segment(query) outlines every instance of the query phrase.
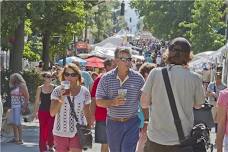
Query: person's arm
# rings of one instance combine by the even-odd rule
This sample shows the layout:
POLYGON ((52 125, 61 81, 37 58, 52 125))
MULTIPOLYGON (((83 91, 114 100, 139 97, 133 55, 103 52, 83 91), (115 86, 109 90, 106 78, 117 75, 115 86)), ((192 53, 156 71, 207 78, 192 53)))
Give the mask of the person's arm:
POLYGON ((64 102, 64 95, 63 97, 64 92, 65 92, 63 88, 59 88, 61 89, 58 91, 56 90, 55 92, 55 90, 52 92, 51 99, 50 111, 50 115, 53 117, 58 113, 61 107, 64 102))
POLYGON ((91 125, 94 125, 95 119, 96 103, 96 101, 95 97, 92 97, 92 101, 90 105, 91 117, 91 125))
POLYGON ((26 85, 21 85, 20 88, 23 98, 24 96, 24 100, 23 111, 24 111, 28 108, 29 98, 29 93, 26 85))
POLYGON ((64 98, 63 97, 59 99, 52 99, 51 102, 50 111, 50 115, 53 117, 58 113, 61 107, 64 102, 64 98))
POLYGON ((29 93, 26 85, 21 85, 21 87, 22 95, 23 95, 25 100, 23 101, 28 104, 29 102, 29 93))
POLYGON ((97 86, 100 80, 100 77, 99 77, 94 81, 93 86, 91 92, 92 103, 90 104, 91 116, 91 125, 94 125, 95 121, 95 117, 96 105, 96 97, 95 99, 96 94, 97 86))
POLYGON ((209 97, 216 97, 217 98, 216 92, 214 92, 215 83, 214 85, 214 83, 210 83, 208 86, 206 96, 209 97))
POLYGON ((118 96, 114 99, 96 99, 96 102, 97 106, 103 107, 104 108, 108 108, 112 106, 117 106, 125 104, 126 100, 122 97, 118 96))
POLYGON ((85 104, 84 109, 84 114, 86 118, 87 122, 87 127, 90 128, 91 128, 91 117, 90 104, 85 104))
POLYGON ((35 100, 34 104, 34 108, 33 115, 32 114, 33 120, 36 116, 37 118, 37 113, 39 108, 40 100, 41 86, 38 86, 36 92, 35 100))
POLYGON ((227 111, 225 107, 220 105, 219 104, 217 111, 217 116, 218 126, 218 130, 216 136, 216 140, 217 152, 223 152, 223 141, 225 133, 226 125, 227 118, 226 117, 227 111))
POLYGON ((195 83, 194 87, 195 85, 194 89, 195 93, 194 91, 194 99, 193 108, 197 109, 201 108, 202 104, 206 103, 205 102, 205 95, 202 81, 199 76, 196 76, 194 82, 195 83))

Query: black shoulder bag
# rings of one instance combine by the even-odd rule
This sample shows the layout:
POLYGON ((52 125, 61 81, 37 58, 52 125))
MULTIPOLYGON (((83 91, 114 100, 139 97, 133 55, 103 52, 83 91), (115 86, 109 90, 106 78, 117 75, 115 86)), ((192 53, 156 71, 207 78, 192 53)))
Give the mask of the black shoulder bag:
POLYGON ((176 105, 174 95, 171 87, 170 80, 168 74, 168 72, 166 68, 163 68, 162 71, 163 78, 165 85, 167 93, 169 100, 169 102, 173 116, 179 139, 181 145, 179 146, 192 146, 193 150, 193 152, 206 152, 206 146, 209 140, 209 130, 204 123, 200 123, 193 126, 193 128, 190 133, 190 137, 185 138, 181 122, 176 105))
POLYGON ((85 149, 92 148, 92 142, 93 138, 92 137, 92 133, 90 129, 88 128, 87 127, 87 126, 79 124, 79 122, 74 109, 74 96, 73 98, 73 102, 71 102, 71 100, 69 96, 67 96, 68 101, 70 105, 71 111, 71 115, 75 118, 76 122, 77 134, 79 135, 80 143, 82 147, 82 149, 85 149))

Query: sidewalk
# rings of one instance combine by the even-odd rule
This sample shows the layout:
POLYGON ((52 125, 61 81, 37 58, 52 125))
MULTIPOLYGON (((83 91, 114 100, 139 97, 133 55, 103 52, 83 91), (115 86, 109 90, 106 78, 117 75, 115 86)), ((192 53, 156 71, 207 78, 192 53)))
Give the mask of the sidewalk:
MULTIPOLYGON (((23 139, 24 143, 23 145, 19 145, 12 143, 7 143, 11 138, 12 140, 13 135, 8 135, 1 137, 1 152, 39 152, 38 140, 39 136, 39 126, 37 119, 36 121, 30 122, 24 122, 22 123, 23 127, 23 139)), ((93 143, 93 148, 86 151, 84 152, 100 152, 100 145, 98 144, 93 143)), ((214 144, 215 136, 214 129, 212 129, 211 136, 211 140, 214 144)), ((215 148, 213 152, 215 152, 217 151, 215 148)), ((93 132, 93 137, 94 135, 94 130, 92 130, 93 132)), ((210 151, 209 151, 207 152, 212 152, 210 151)))
MULTIPOLYGON (((20 145, 19 145, 12 143, 7 143, 11 138, 12 140, 13 135, 12 134, 8 135, 2 136, 0 142, 1 140, 1 145, 0 151, 3 152, 39 152, 39 146, 38 142, 39 134, 39 125, 37 119, 36 121, 30 122, 24 122, 22 123, 23 127, 23 138, 24 144, 20 145)), ((93 149, 86 150, 86 152, 99 152, 100 150, 100 145, 98 144, 93 143, 93 149)), ((94 129, 93 131, 93 136, 94 134, 94 129)))

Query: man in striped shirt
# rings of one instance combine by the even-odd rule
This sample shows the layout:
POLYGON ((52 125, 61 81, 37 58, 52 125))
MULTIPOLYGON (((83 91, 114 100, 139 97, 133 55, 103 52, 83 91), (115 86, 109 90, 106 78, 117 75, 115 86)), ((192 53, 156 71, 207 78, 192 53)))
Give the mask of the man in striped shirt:
POLYGON ((131 53, 129 49, 125 48, 117 48, 115 52, 115 60, 117 67, 116 69, 110 71, 104 75, 102 77, 98 85, 96 93, 96 102, 98 106, 107 108, 108 109, 106 124, 107 122, 107 134, 108 144, 111 152, 135 152, 136 146, 139 137, 139 120, 137 116, 138 106, 141 95, 141 89, 144 84, 144 79, 141 74, 131 69, 131 53))

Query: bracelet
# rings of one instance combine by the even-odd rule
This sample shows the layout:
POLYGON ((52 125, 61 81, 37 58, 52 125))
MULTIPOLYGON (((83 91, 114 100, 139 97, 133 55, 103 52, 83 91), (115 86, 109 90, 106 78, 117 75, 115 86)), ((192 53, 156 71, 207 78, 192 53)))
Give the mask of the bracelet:
POLYGON ((150 122, 148 121, 144 121, 144 123, 148 124, 150 122))

